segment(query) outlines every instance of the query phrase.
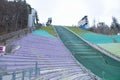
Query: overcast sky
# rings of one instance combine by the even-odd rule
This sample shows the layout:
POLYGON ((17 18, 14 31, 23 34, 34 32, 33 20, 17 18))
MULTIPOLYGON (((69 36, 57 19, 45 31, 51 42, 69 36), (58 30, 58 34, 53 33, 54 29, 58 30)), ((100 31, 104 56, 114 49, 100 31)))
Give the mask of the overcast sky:
POLYGON ((95 19, 97 23, 98 21, 100 22, 104 22, 109 25, 110 25, 110 24, 112 20, 112 16, 116 17, 118 20, 119 23, 120 21, 120 0, 27 0, 27 4, 28 2, 31 6, 32 7, 36 9, 38 13, 40 22, 43 23, 47 22, 48 17, 52 17, 53 21, 52 25, 53 24, 58 25, 77 25, 78 21, 83 17, 86 15, 88 15, 89 24, 91 25, 93 24, 93 20, 95 19))

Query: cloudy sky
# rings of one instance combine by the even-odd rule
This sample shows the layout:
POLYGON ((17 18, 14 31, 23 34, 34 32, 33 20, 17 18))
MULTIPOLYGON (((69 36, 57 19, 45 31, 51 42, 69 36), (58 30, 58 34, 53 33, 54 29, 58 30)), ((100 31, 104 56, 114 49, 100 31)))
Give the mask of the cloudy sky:
POLYGON ((88 15, 89 24, 91 25, 93 24, 93 20, 94 20, 97 22, 95 23, 100 22, 104 22, 109 25, 110 25, 110 24, 112 20, 112 16, 116 17, 118 20, 119 23, 120 21, 120 0, 26 0, 31 6, 37 10, 39 17, 39 19, 41 23, 45 23, 47 21, 48 17, 52 17, 53 21, 52 25, 53 24, 58 25, 77 25, 78 21, 83 17, 86 15, 88 15))

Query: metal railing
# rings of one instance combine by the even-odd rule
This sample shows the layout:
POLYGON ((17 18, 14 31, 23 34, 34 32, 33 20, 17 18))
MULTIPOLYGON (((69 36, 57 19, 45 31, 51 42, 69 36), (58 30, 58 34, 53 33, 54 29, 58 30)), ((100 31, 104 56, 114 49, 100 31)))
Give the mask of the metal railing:
POLYGON ((0 51, 0 56, 5 54, 9 52, 6 52, 8 50, 10 50, 8 49, 12 46, 10 46, 11 42, 12 42, 17 39, 18 39, 23 36, 31 32, 30 28, 26 28, 21 30, 13 32, 12 32, 8 34, 3 34, 5 35, 0 36, 0 44, 1 46, 5 46, 5 50, 6 48, 5 52, 1 52, 0 51))
POLYGON ((30 68, 19 71, 15 70, 17 71, 8 72, 10 73, 6 72, 1 72, 0 75, 0 80, 29 80, 34 79, 40 75, 40 68, 38 68, 38 64, 37 61, 34 68, 30 68))
POLYGON ((0 43, 1 45, 5 45, 17 38, 18 38, 30 32, 30 29, 28 28, 26 28, 21 30, 13 32, 12 32, 8 34, 3 34, 5 35, 0 36, 0 43))

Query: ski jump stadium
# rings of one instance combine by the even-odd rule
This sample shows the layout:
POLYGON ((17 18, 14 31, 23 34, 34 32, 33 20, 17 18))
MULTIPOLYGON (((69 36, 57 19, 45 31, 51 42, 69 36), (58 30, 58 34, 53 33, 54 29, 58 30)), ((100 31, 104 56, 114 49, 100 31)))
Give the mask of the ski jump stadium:
MULTIPOLYGON (((44 27, 44 29, 39 29, 33 30, 29 33, 28 30, 20 31, 16 34, 18 34, 17 39, 15 36, 14 40, 10 40, 7 42, 12 41, 9 46, 12 47, 10 54, 8 49, 8 53, 1 52, 0 61, 0 80, 120 80, 120 36, 118 35, 112 36, 112 38, 109 36, 101 34, 98 34, 84 30, 81 29, 77 27, 54 26, 53 26, 51 27, 44 27), (46 29, 51 29, 54 33, 55 34, 50 33, 46 29), (118 42, 114 43, 113 37, 118 42)), ((2 41, 4 40, 1 35, 0 40, 2 41)), ((1 45, 1 51, 3 47, 1 45)), ((3 35, 6 36, 8 35, 3 35)))

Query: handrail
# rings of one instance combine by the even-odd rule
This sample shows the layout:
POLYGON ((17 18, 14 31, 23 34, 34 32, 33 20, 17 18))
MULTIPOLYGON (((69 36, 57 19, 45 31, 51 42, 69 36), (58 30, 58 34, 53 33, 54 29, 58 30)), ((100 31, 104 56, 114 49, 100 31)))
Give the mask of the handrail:
POLYGON ((10 39, 13 39, 17 37, 18 38, 21 36, 26 34, 30 31, 29 28, 26 28, 21 30, 13 32, 12 32, 8 34, 3 34, 5 35, 0 36, 0 44, 5 45, 10 42, 11 42, 10 39))
POLYGON ((8 78, 9 76, 9 80, 15 80, 22 78, 20 79, 23 80, 27 80, 24 78, 28 77, 26 78, 30 80, 32 77, 36 77, 35 78, 40 75, 40 68, 38 68, 38 64, 37 61, 34 68, 32 68, 24 69, 20 71, 16 70, 11 72, 11 73, 4 72, 4 71, 0 73, 0 80, 5 80, 3 78, 5 78, 5 79, 6 80, 6 75, 8 78), (20 75, 22 76, 17 76, 20 75), (12 79, 10 79, 10 78, 11 78, 12 79))

